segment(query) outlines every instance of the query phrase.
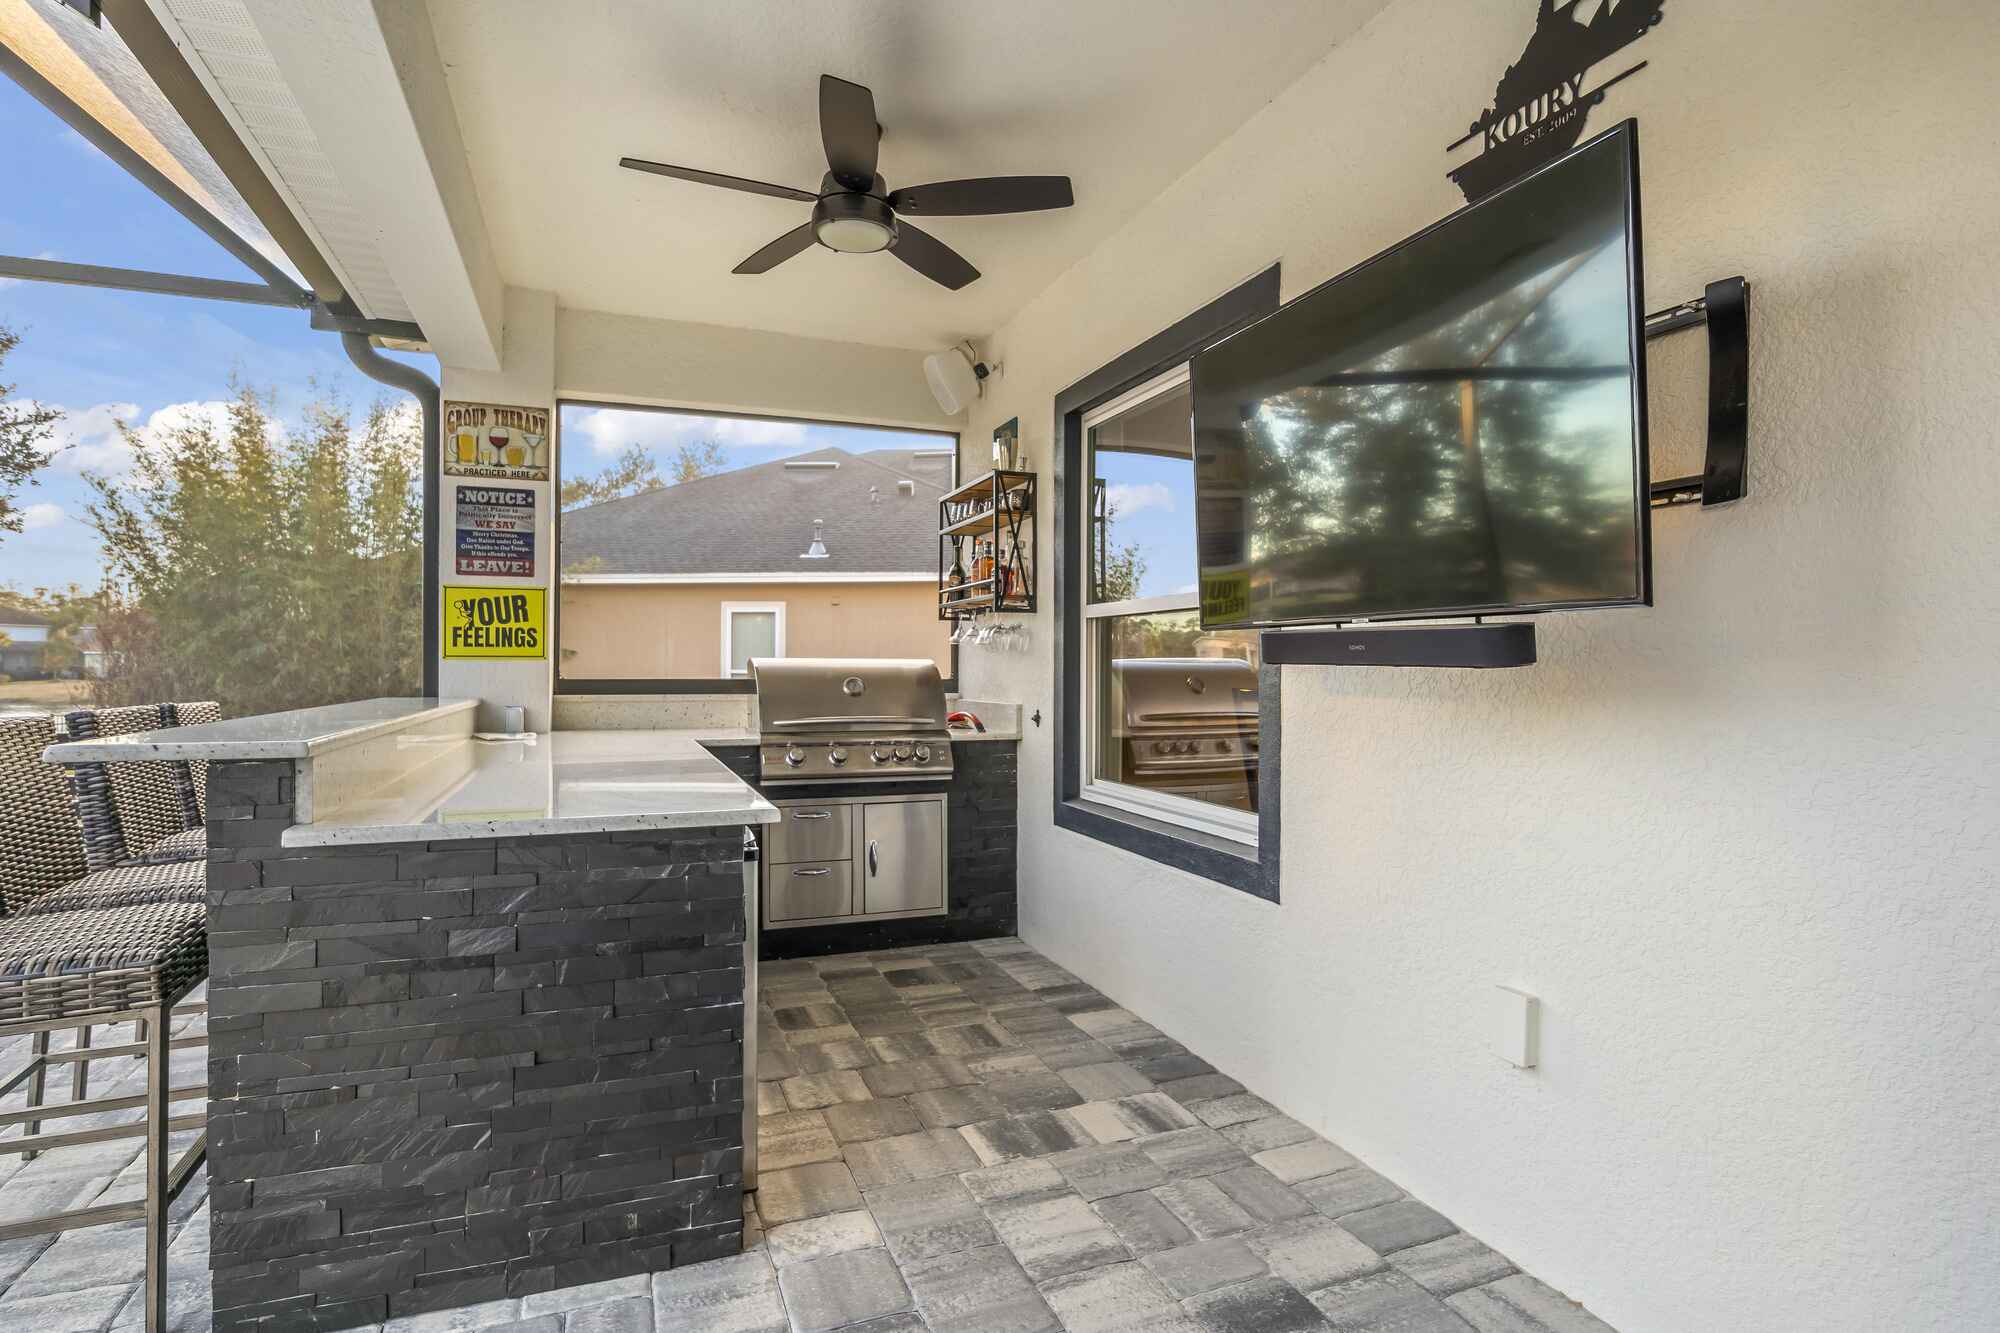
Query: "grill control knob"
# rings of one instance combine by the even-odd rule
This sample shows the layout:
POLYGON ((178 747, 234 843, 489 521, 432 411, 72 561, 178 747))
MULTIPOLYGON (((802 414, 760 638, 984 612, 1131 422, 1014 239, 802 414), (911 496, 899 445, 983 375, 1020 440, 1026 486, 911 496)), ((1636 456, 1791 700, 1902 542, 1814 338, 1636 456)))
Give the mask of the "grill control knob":
POLYGON ((795 746, 788 749, 784 756, 785 763, 792 767, 797 767, 803 764, 806 758, 805 751, 795 746))
POLYGON ((876 747, 871 750, 870 755, 871 761, 877 764, 890 762, 891 756, 884 748, 876 747))
POLYGON ((932 752, 928 745, 919 743, 914 748, 914 755, 917 762, 922 763, 927 763, 931 760, 932 752))
POLYGON ((1153 752, 1157 755, 1164 755, 1169 753, 1169 746, 1167 742, 1163 741, 1154 741, 1152 747, 1153 752))
POLYGON ((847 753, 844 748, 836 746, 830 749, 827 756, 830 763, 836 766, 844 765, 847 759, 847 753))
POLYGON ((906 745, 897 745, 894 750, 894 761, 900 763, 908 763, 912 758, 912 749, 906 745))

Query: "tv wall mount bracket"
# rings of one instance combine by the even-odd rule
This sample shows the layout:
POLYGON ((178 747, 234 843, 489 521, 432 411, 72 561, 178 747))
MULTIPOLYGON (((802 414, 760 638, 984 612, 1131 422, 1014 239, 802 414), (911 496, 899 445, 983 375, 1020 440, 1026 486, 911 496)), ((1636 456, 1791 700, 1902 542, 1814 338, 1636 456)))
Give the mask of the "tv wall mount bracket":
POLYGON ((1650 482, 1650 504, 1656 509, 1697 503, 1704 508, 1737 500, 1745 494, 1747 464, 1748 390, 1747 282, 1741 275, 1708 283, 1703 296, 1648 316, 1643 327, 1647 341, 1698 326, 1706 326, 1709 350, 1707 438, 1703 473, 1650 482))

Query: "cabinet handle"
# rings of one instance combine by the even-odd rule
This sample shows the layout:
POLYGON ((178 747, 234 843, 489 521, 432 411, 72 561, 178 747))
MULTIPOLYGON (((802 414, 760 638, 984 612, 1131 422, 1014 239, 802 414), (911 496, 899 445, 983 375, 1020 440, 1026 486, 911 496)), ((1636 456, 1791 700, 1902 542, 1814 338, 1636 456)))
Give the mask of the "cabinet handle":
POLYGON ((794 876, 811 877, 829 876, 832 872, 829 867, 811 867, 809 868, 795 868, 792 872, 794 876))
POLYGON ((871 876, 878 874, 877 841, 872 839, 868 841, 867 854, 868 865, 871 876))
POLYGON ((802 811, 794 812, 792 816, 795 820, 826 820, 832 817, 830 811, 819 810, 815 811, 802 811))

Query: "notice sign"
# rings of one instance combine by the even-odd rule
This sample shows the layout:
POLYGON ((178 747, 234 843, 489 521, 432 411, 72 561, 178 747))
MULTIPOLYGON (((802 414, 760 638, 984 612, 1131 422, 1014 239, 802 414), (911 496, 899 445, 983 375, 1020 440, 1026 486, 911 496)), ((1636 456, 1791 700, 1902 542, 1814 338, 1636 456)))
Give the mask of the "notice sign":
POLYGON ((549 411, 539 408, 445 400, 442 467, 445 474, 524 481, 549 481, 549 411))
POLYGON ((448 658, 540 659, 546 658, 546 588, 538 587, 495 588, 447 585, 443 589, 443 657, 448 658))
POLYGON ((535 573, 535 492, 529 489, 461 484, 456 487, 456 524, 455 569, 456 574, 532 578, 535 573))

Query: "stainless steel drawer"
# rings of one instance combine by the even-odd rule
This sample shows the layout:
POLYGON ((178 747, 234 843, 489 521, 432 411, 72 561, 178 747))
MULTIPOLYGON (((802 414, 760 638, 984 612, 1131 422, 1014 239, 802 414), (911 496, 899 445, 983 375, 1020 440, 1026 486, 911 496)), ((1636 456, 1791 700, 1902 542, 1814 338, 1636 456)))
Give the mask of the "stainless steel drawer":
POLYGON ((849 916, 853 910, 850 862, 843 861, 820 861, 804 863, 785 863, 769 862, 765 885, 765 920, 770 923, 819 918, 849 916))
POLYGON ((780 804, 781 821, 767 826, 767 858, 773 862, 840 861, 851 859, 853 806, 846 801, 823 802, 791 802, 780 804))

